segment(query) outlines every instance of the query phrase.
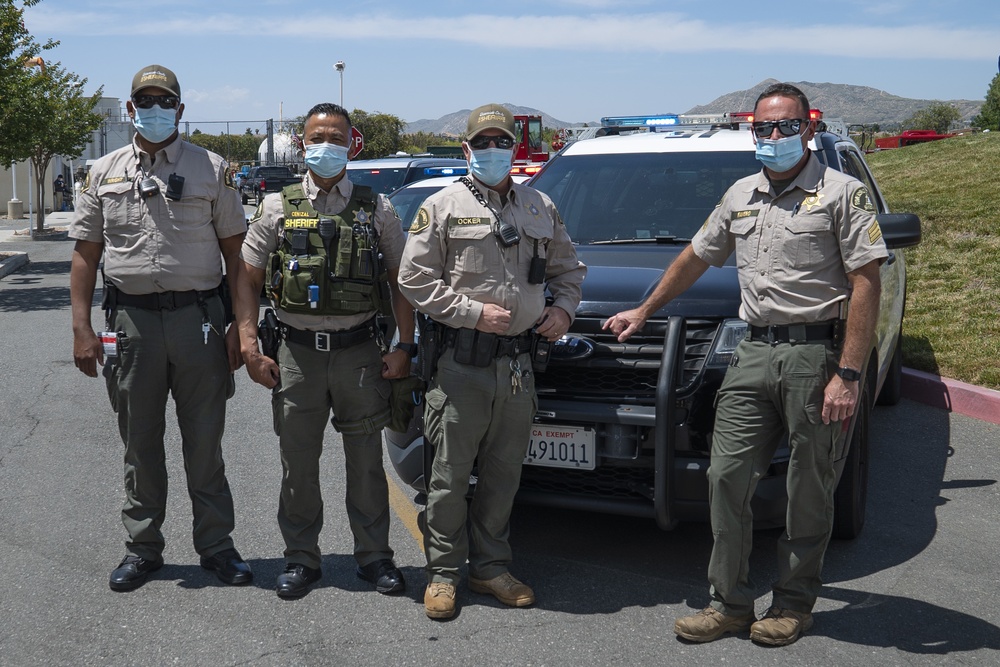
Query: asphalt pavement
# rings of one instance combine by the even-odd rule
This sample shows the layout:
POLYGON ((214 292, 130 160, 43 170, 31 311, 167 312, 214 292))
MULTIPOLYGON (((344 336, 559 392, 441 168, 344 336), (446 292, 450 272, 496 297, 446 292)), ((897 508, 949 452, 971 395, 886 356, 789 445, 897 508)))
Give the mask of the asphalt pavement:
MULTIPOLYGON (((191 504, 185 492, 177 429, 168 406, 166 458, 172 484, 164 527, 166 565, 134 593, 110 592, 107 575, 123 556, 121 443, 102 380, 83 377, 73 366, 68 273, 72 241, 31 241, 12 235, 0 238, 0 252, 27 252, 31 261, 0 281, 0 322, 6 347, 0 366, 0 564, 0 665, 695 665, 1000 665, 1000 533, 998 426, 954 410, 956 389, 945 386, 950 408, 904 399, 899 406, 874 410, 868 523, 858 540, 830 543, 814 629, 790 648, 767 649, 735 635, 707 645, 690 645, 673 637, 673 618, 701 608, 708 601, 705 573, 712 536, 706 524, 684 524, 667 533, 645 520, 517 506, 512 519, 513 572, 534 586, 539 602, 528 609, 510 609, 460 587, 460 613, 450 622, 429 621, 422 612, 423 554, 414 529, 417 506, 389 469, 393 518, 391 542, 410 586, 402 597, 379 596, 355 576, 351 539, 343 507, 343 463, 340 439, 328 428, 322 465, 327 518, 321 538, 324 578, 305 599, 285 602, 274 595, 274 579, 281 570, 283 545, 276 524, 280 464, 270 419, 269 393, 238 372, 236 395, 229 405, 224 453, 237 511, 236 544, 255 571, 254 583, 230 588, 200 567, 190 539, 191 504)), ((759 592, 758 613, 767 607, 778 531, 757 532, 750 567, 759 592)), ((0 220, 1 236, 17 224, 0 220)))

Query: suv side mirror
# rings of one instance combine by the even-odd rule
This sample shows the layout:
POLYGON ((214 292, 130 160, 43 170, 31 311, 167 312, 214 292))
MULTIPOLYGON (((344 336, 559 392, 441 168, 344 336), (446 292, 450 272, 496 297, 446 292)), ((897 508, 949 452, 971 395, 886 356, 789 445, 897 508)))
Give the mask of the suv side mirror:
POLYGON ((921 225, 919 217, 915 214, 909 213, 883 213, 876 216, 884 238, 887 248, 891 249, 911 247, 919 244, 921 240, 921 225))

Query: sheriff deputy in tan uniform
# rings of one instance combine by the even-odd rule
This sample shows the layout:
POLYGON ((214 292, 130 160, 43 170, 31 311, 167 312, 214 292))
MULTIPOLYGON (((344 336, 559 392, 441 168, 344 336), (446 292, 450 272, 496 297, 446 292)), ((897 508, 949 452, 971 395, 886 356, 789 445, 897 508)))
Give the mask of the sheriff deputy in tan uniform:
POLYGON ((426 396, 424 431, 435 451, 427 493, 425 546, 429 582, 425 592, 425 611, 433 619, 453 616, 459 571, 468 558, 471 591, 492 595, 505 604, 518 607, 534 603, 534 591, 508 573, 512 555, 508 541, 509 517, 530 435, 530 428, 536 405, 531 356, 534 326, 539 336, 552 342, 566 333, 580 300, 585 272, 556 209, 547 195, 512 182, 509 175, 515 140, 513 115, 501 105, 489 104, 471 112, 463 149, 473 177, 428 196, 411 227, 400 269, 400 290, 417 309, 445 327, 445 348, 426 396), (478 458, 478 481, 468 513, 465 500, 473 465, 478 458), (544 305, 546 284, 555 300, 552 306, 544 305))
POLYGON ((387 482, 382 462, 382 429, 390 422, 390 380, 409 376, 411 357, 415 352, 413 311, 399 293, 395 280, 405 239, 399 219, 388 200, 365 187, 353 185, 345 175, 352 127, 347 112, 336 104, 316 104, 306 115, 303 137, 307 170, 301 184, 267 196, 252 217, 243 250, 240 289, 245 289, 237 309, 242 349, 249 374, 256 382, 275 390, 272 402, 283 471, 277 520, 285 541, 286 570, 277 578, 277 596, 298 599, 322 576, 318 539, 323 523, 323 504, 320 487, 319 462, 327 420, 333 411, 332 425, 342 435, 346 464, 346 506, 355 542, 356 574, 384 594, 401 593, 405 587, 403 576, 393 563, 389 539, 390 514, 387 482), (265 281, 280 318, 282 340, 276 361, 262 354, 258 341, 258 296, 265 281), (376 310, 388 308, 389 302, 400 332, 397 348, 383 355, 375 322, 376 310))
POLYGON ((833 525, 834 459, 844 425, 856 408, 862 367, 874 333, 880 298, 880 264, 888 256, 867 190, 859 180, 823 166, 806 147, 815 130, 809 118, 809 102, 800 90, 788 84, 775 84, 763 92, 756 102, 752 127, 763 171, 734 183, 692 242, 671 265, 652 295, 637 309, 616 314, 604 324, 624 340, 643 326, 648 317, 695 282, 710 265, 721 266, 734 251, 741 289, 740 317, 750 324, 746 339, 738 344, 718 395, 708 481, 714 545, 708 571, 712 603, 698 614, 676 619, 675 634, 692 642, 709 642, 728 632, 750 631, 751 640, 768 645, 789 645, 813 625, 811 610, 821 587, 822 563, 833 525), (748 577, 753 528, 750 504, 760 475, 767 467, 784 432, 789 436, 787 528, 778 543, 778 577, 770 610, 758 621, 754 615, 755 590, 748 577), (840 316, 849 297, 851 305, 845 322, 840 316))
POLYGON ((78 201, 68 235, 76 240, 72 257, 71 282, 75 364, 85 375, 97 377, 97 364, 105 362, 105 351, 91 324, 91 306, 99 260, 104 257, 106 328, 112 335, 107 348, 116 355, 103 369, 125 447, 125 501, 121 516, 128 534, 125 558, 110 576, 110 587, 118 592, 138 588, 163 562, 164 539, 161 529, 166 510, 167 474, 164 458, 165 409, 168 393, 174 398, 194 519, 193 540, 203 565, 228 584, 248 583, 252 572, 233 547, 234 509, 221 451, 226 402, 233 389, 232 373, 242 364, 236 327, 227 330, 221 297, 222 254, 230 280, 238 271, 238 254, 246 228, 243 208, 228 176, 227 163, 219 156, 180 139, 176 128, 184 110, 175 74, 161 65, 151 65, 135 74, 127 109, 137 131, 134 141, 95 162, 78 201))

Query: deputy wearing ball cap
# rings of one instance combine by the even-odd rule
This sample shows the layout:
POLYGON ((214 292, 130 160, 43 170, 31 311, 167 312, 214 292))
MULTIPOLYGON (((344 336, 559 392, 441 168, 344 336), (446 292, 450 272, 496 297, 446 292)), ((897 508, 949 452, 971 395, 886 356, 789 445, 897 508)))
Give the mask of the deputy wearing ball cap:
POLYGON ((534 603, 534 591, 510 574, 509 516, 519 481, 536 404, 532 360, 539 339, 553 341, 566 333, 581 298, 581 286, 585 273, 553 202, 541 192, 512 182, 510 175, 515 139, 513 114, 501 105, 488 104, 471 111, 463 150, 473 175, 430 196, 423 204, 410 231, 400 268, 400 289, 416 309, 444 328, 444 349, 426 395, 424 421, 426 441, 436 449, 428 481, 425 544, 428 578, 424 612, 433 619, 448 618, 455 614, 455 595, 461 569, 468 559, 470 589, 519 608, 534 603), (478 464, 478 481, 470 507, 465 502, 474 462, 478 464), (554 299, 553 305, 545 306, 546 286, 554 299))
POLYGON ((71 285, 75 364, 85 375, 96 378, 101 363, 125 448, 125 501, 121 516, 128 535, 125 557, 111 575, 109 585, 116 592, 137 589, 163 562, 164 537, 160 529, 165 518, 167 490, 164 437, 167 394, 175 400, 188 488, 194 516, 193 539, 202 566, 230 585, 251 582, 252 572, 233 546, 234 510, 221 450, 227 400, 234 388, 232 373, 242 364, 236 327, 228 328, 222 297, 222 255, 232 290, 246 224, 240 200, 230 181, 226 162, 219 156, 181 139, 176 128, 184 110, 175 73, 160 65, 147 66, 135 74, 126 108, 137 132, 132 143, 97 160, 79 197, 69 234, 76 242, 72 256, 71 285), (92 327, 91 309, 98 264, 104 256, 105 346, 92 327))

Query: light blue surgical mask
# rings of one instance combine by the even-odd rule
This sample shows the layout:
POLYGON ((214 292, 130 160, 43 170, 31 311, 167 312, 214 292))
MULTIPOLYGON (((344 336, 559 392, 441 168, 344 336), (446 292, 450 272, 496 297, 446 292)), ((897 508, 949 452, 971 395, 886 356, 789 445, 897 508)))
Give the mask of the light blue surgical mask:
POLYGON ((151 143, 158 144, 163 142, 170 138, 177 128, 177 109, 165 109, 155 104, 150 109, 135 108, 135 114, 132 122, 138 133, 145 139, 151 143))
POLYGON ((789 171, 797 165, 805 152, 802 144, 801 135, 797 134, 789 137, 783 137, 777 140, 767 139, 756 139, 756 158, 764 164, 771 172, 780 173, 789 171))
POLYGON ((488 148, 480 150, 470 150, 471 156, 469 162, 471 171, 477 180, 490 187, 498 185, 509 175, 512 163, 513 149, 488 148))
POLYGON ((348 162, 348 147, 330 143, 320 143, 316 144, 306 144, 305 149, 305 165, 317 176, 324 179, 331 178, 339 174, 345 169, 348 162))

